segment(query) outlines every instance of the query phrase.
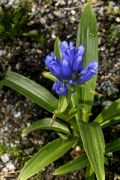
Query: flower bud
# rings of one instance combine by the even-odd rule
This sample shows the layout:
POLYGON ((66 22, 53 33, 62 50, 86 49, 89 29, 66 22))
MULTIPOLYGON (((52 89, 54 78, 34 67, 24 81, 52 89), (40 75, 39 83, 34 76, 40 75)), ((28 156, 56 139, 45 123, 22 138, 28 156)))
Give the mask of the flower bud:
POLYGON ((58 81, 56 81, 53 85, 52 90, 54 90, 58 95, 63 96, 67 95, 68 91, 68 89, 65 83, 58 81))

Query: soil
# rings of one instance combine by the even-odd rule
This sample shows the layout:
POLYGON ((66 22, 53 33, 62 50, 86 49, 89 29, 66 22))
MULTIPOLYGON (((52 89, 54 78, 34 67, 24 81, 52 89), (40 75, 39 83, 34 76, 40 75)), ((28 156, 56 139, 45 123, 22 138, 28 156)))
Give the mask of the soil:
MULTIPOLYGON (((45 0, 33 4, 33 18, 28 28, 29 30, 34 28, 39 30, 40 37, 44 37, 42 41, 39 42, 35 37, 18 37, 11 40, 9 39, 4 40, 0 38, 0 78, 3 78, 3 72, 10 70, 17 72, 33 80, 47 88, 51 91, 52 83, 49 79, 46 80, 42 75, 45 69, 44 60, 46 55, 53 50, 55 37, 59 36, 61 40, 75 41, 78 22, 83 7, 86 1, 84 0, 78 1, 80 0, 45 0)), ((26 161, 41 147, 57 137, 57 136, 54 132, 42 131, 32 133, 25 137, 21 135, 22 130, 36 120, 52 116, 49 113, 18 93, 4 86, 0 91, 0 157, 1 155, 0 164, 0 180, 16 180, 21 169, 26 161)), ((120 97, 120 42, 119 31, 120 25, 119 8, 120 6, 119 1, 104 1, 96 0, 93 5, 97 18, 99 29, 99 68, 96 92, 101 95, 100 97, 96 96, 93 108, 94 117, 107 105, 120 97)), ((64 156, 47 167, 41 174, 39 173, 32 178, 29 179, 34 180, 76 180, 84 179, 85 169, 77 171, 61 176, 53 177, 52 173, 56 168, 72 159, 78 153, 73 149, 64 156)), ((105 167, 106 169, 106 180, 120 180, 120 156, 118 152, 107 155, 108 163, 105 167)), ((119 137, 120 129, 120 125, 116 125, 104 130, 106 142, 109 142, 119 137)))

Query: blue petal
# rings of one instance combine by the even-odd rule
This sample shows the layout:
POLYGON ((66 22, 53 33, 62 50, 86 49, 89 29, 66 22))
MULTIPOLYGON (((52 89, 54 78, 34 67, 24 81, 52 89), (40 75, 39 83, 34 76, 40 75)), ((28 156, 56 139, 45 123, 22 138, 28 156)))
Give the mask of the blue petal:
POLYGON ((69 63, 66 59, 62 59, 60 66, 61 71, 62 75, 65 80, 69 80, 71 78, 72 74, 71 68, 69 63))
POLYGON ((88 66, 89 70, 95 73, 96 75, 98 68, 98 63, 96 62, 90 62, 88 66))
POLYGON ((64 41, 60 44, 60 48, 62 53, 67 51, 68 47, 68 43, 65 41, 64 41))
POLYGON ((79 57, 75 59, 73 66, 73 71, 76 72, 83 70, 82 69, 82 56, 77 56, 79 57))
POLYGON ((97 72, 98 67, 98 63, 96 62, 90 62, 88 66, 81 71, 81 76, 77 79, 77 83, 83 83, 91 79, 93 75, 95 75, 97 72))
POLYGON ((73 42, 70 42, 69 45, 69 49, 75 48, 74 47, 74 46, 73 42))
POLYGON ((56 81, 53 85, 52 90, 54 90, 58 95, 63 96, 67 95, 68 91, 68 89, 66 85, 67 84, 62 83, 64 82, 56 81))
POLYGON ((75 60, 75 51, 76 51, 75 47, 74 47, 70 49, 69 52, 69 60, 71 68, 72 68, 73 64, 75 60))
POLYGON ((57 60, 55 55, 51 53, 51 54, 46 56, 45 63, 46 66, 50 66, 49 65, 52 61, 56 61, 57 60))
POLYGON ((84 51, 84 47, 85 46, 81 45, 77 48, 76 56, 83 56, 84 51))
POLYGON ((51 54, 47 56, 46 55, 45 64, 53 75, 60 79, 61 79, 60 62, 59 64, 59 62, 55 55, 51 53, 51 54))
POLYGON ((76 50, 73 44, 73 42, 70 42, 67 49, 65 49, 67 50, 62 53, 62 58, 67 60, 69 63, 71 67, 72 70, 72 66, 75 58, 75 54, 76 50))
POLYGON ((58 61, 54 61, 50 63, 48 67, 51 73, 55 76, 60 79, 62 78, 61 74, 60 63, 58 61))

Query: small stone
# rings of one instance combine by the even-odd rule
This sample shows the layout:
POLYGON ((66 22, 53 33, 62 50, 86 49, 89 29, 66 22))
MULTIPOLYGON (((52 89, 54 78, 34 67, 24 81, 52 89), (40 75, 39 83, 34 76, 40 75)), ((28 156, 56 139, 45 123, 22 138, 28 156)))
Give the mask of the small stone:
POLYGON ((103 13, 104 11, 104 7, 100 7, 102 8, 99 8, 99 13, 101 16, 105 13, 103 13))
POLYGON ((56 35, 54 34, 52 34, 51 37, 52 39, 56 39, 56 35))
POLYGON ((4 128, 4 131, 8 131, 8 127, 6 125, 4 128))
POLYGON ((80 146, 76 146, 75 150, 77 151, 75 152, 79 152, 81 150, 80 146))
POLYGON ((0 56, 5 55, 6 54, 6 50, 0 50, 0 56))
POLYGON ((103 101, 103 106, 109 106, 113 103, 110 101, 105 101, 104 103, 103 101))
POLYGON ((12 148, 16 147, 16 144, 12 143, 11 142, 9 146, 12 148))
POLYGON ((56 10, 55 12, 54 10, 54 15, 58 17, 61 17, 62 15, 61 11, 56 10))
POLYGON ((40 20, 41 24, 46 24, 46 19, 41 17, 40 20))
POLYGON ((113 153, 112 152, 108 152, 106 155, 109 157, 112 157, 113 153))
POLYGON ((38 140, 38 144, 41 145, 43 145, 43 141, 42 140, 38 140))
POLYGON ((14 171, 15 169, 15 167, 13 163, 12 162, 11 160, 10 163, 9 161, 6 165, 6 168, 10 171, 14 171))
POLYGON ((29 122, 27 122, 27 127, 30 127, 31 123, 29 122))
POLYGON ((2 162, 6 163, 7 162, 10 160, 10 155, 6 153, 6 154, 1 155, 1 158, 2 162))
POLYGON ((54 5, 58 6, 61 5, 65 5, 66 4, 64 0, 57 0, 56 4, 54 5))
POLYGON ((19 70, 21 65, 20 66, 20 62, 19 61, 16 65, 16 69, 19 70))
POLYGON ((99 49, 102 51, 106 50, 105 49, 105 46, 103 46, 99 49))
POLYGON ((15 139, 15 144, 20 144, 20 141, 16 140, 15 139))
POLYGON ((117 17, 116 19, 116 23, 117 21, 119 24, 120 20, 120 17, 117 17))
POLYGON ((76 20, 77 19, 73 16, 72 17, 71 15, 70 20, 73 24, 76 20))
POLYGON ((71 10, 71 14, 74 15, 76 14, 76 11, 75 10, 71 10))
POLYGON ((2 170, 4 172, 8 172, 8 170, 5 166, 2 170))
POLYGON ((20 118, 21 116, 21 112, 16 112, 14 115, 15 118, 20 118))

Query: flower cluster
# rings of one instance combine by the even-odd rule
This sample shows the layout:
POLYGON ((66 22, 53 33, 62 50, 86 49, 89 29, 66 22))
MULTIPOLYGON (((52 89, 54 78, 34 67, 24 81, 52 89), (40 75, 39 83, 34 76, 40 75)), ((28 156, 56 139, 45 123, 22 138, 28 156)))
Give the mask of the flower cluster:
POLYGON ((59 95, 63 96, 67 95, 68 91, 68 87, 83 83, 91 79, 93 75, 95 75, 97 71, 98 67, 98 63, 96 62, 90 62, 87 67, 83 67, 82 60, 83 55, 84 51, 84 47, 81 45, 78 47, 76 49, 71 41, 69 44, 65 41, 63 41, 60 46, 60 49, 62 54, 61 61, 59 61, 55 55, 51 53, 51 54, 47 56, 45 60, 45 64, 48 68, 51 73, 58 79, 53 85, 53 87, 52 89, 59 95))

